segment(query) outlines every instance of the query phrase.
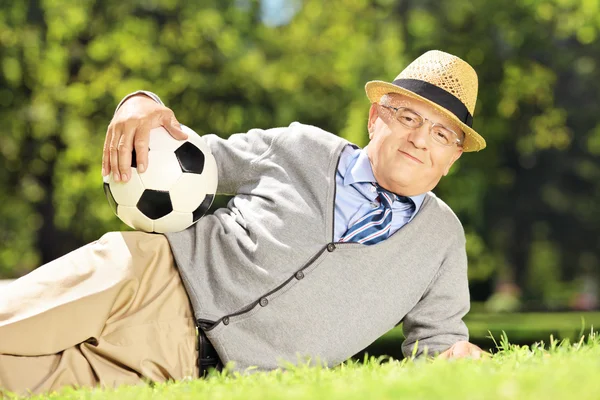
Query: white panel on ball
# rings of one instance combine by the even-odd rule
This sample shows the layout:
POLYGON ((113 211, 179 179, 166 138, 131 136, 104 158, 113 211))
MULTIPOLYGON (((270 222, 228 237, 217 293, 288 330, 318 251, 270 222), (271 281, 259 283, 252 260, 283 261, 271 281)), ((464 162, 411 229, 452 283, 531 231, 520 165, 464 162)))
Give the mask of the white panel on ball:
POLYGON ((144 215, 136 207, 132 207, 117 205, 117 214, 119 218, 129 226, 134 229, 143 231, 148 232, 153 232, 154 228, 153 221, 144 215))
POLYGON ((212 153, 205 153, 205 163, 204 170, 202 174, 205 178, 205 188, 208 194, 215 194, 217 190, 218 184, 218 173, 216 161, 212 153))
POLYGON ((179 179, 182 174, 181 167, 174 152, 157 150, 150 150, 148 154, 148 166, 146 171, 139 175, 143 184, 146 189, 150 189, 168 191, 173 184, 179 179))
POLYGON ((182 131, 187 134, 188 134, 188 141, 189 141, 193 144, 194 144, 199 148, 206 154, 207 153, 211 153, 210 149, 207 144, 205 140, 190 128, 184 125, 182 125, 182 131))
POLYGON ((155 128, 150 131, 149 144, 149 150, 168 151, 174 151, 184 143, 185 141, 174 139, 170 134, 163 126, 155 128))
POLYGON ((183 213, 175 211, 173 211, 165 216, 154 221, 154 231, 159 233, 174 232, 182 231, 188 227, 193 223, 193 216, 191 212, 187 213, 183 213))
POLYGON ((184 173, 176 183, 171 188, 169 192, 173 208, 175 211, 191 213, 197 209, 204 199, 207 193, 211 193, 206 190, 206 176, 204 172, 202 174, 184 173))
POLYGON ((131 172, 131 177, 129 181, 125 183, 121 182, 115 182, 113 179, 113 173, 110 174, 107 180, 110 186, 111 192, 117 204, 125 206, 134 206, 136 205, 145 189, 139 176, 136 169, 132 167, 131 172))

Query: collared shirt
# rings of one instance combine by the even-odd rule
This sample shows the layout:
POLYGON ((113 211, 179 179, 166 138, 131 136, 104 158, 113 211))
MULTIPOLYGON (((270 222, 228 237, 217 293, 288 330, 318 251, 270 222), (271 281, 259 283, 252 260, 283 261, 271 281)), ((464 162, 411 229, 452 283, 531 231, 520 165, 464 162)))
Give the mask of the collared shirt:
MULTIPOLYGON (((338 241, 351 225, 373 209, 379 206, 378 197, 375 186, 376 181, 366 150, 347 145, 342 152, 336 173, 336 186, 334 240, 338 241)), ((414 210, 412 205, 395 200, 392 205, 392 222, 390 235, 412 220, 422 205, 425 194, 410 197, 415 205, 414 210)))

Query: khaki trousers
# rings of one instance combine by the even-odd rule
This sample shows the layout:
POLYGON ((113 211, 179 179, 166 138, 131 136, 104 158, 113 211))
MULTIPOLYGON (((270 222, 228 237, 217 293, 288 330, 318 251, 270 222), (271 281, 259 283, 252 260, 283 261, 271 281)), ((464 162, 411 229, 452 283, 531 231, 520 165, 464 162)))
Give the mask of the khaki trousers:
POLYGON ((164 236, 137 232, 112 232, 91 243, 37 269, 0 290, 0 399, 4 390, 21 394, 44 392, 66 386, 96 386, 115 387, 122 384, 143 384, 149 381, 158 382, 198 376, 197 357, 197 337, 193 314, 188 297, 174 263, 168 242, 164 236))

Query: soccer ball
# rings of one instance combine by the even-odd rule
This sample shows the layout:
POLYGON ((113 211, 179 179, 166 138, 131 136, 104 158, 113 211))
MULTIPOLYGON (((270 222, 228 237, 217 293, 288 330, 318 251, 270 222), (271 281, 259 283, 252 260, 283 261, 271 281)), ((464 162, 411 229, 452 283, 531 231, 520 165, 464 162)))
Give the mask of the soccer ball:
POLYGON ((111 173, 104 178, 104 192, 113 211, 125 224, 137 230, 160 233, 181 231, 198 221, 206 212, 212 203, 217 188, 218 176, 216 162, 204 140, 191 129, 182 125, 182 130, 188 134, 188 139, 183 142, 174 138, 162 127, 150 130, 148 164, 145 173, 138 173, 135 150, 132 155, 132 176, 126 183, 114 181, 111 173))

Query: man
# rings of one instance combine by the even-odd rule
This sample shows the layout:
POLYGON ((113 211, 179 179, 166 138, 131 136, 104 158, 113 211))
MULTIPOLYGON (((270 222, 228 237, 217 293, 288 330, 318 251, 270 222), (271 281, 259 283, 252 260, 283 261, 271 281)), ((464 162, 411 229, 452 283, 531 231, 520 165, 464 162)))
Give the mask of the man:
MULTIPOLYGON (((15 281, 0 297, 0 387, 17 391, 42 391, 66 385, 113 385, 197 376, 218 361, 242 372, 253 366, 264 371, 304 360, 332 366, 344 361, 402 321, 406 337, 403 354, 438 354, 442 357, 481 356, 481 349, 467 342, 468 332, 462 320, 469 307, 464 231, 454 213, 431 192, 463 152, 484 149, 485 141, 471 127, 477 92, 477 75, 467 63, 445 52, 429 51, 414 61, 392 83, 372 81, 365 88, 372 103, 367 121, 370 143, 364 150, 315 127, 294 123, 288 127, 265 130, 256 129, 223 140, 213 134, 204 136, 218 164, 220 193, 234 194, 228 205, 184 231, 163 236, 138 232, 111 233, 15 281)), ((118 107, 107 133, 103 162, 103 176, 111 172, 117 181, 131 178, 131 151, 135 149, 139 173, 148 166, 148 131, 162 124, 177 139, 185 138, 172 112, 154 94, 142 92, 126 97, 118 107)))

